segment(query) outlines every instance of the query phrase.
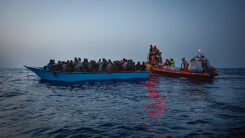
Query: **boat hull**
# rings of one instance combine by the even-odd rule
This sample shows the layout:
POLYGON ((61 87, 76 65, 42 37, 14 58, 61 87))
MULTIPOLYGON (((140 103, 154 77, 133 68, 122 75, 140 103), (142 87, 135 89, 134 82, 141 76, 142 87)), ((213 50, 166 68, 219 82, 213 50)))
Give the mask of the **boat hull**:
POLYGON ((143 78, 147 78, 149 77, 149 73, 145 71, 129 72, 108 73, 96 72, 63 72, 57 71, 55 72, 47 71, 41 68, 31 67, 25 66, 25 67, 33 72, 43 80, 55 81, 72 82, 76 82, 90 80, 96 80, 115 79, 132 79, 143 78))
POLYGON ((209 80, 214 78, 215 76, 216 75, 205 73, 196 73, 184 71, 177 71, 164 69, 152 67, 152 73, 153 73, 166 76, 173 77, 182 77, 191 79, 202 80, 209 80))

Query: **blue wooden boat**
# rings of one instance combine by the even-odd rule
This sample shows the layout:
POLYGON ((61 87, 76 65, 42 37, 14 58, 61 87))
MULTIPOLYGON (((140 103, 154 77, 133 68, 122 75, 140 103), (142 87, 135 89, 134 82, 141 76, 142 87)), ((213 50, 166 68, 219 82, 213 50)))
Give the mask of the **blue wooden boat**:
POLYGON ((51 71, 47 71, 40 67, 35 67, 23 66, 25 67, 33 72, 43 80, 55 81, 72 82, 76 82, 90 80, 95 80, 114 79, 129 79, 144 78, 148 78, 149 76, 149 72, 145 71, 138 71, 134 72, 130 71, 125 71, 114 73, 96 72, 68 72, 54 71, 56 72, 51 71))

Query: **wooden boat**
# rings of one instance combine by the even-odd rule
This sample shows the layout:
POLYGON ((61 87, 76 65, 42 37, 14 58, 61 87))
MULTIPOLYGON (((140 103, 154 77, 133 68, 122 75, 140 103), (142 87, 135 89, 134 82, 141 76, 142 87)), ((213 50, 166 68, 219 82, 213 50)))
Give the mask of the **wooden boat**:
POLYGON ((134 71, 136 72, 130 71, 125 71, 113 73, 99 72, 68 72, 54 71, 56 72, 51 71, 47 71, 40 67, 33 67, 25 66, 25 67, 33 72, 43 80, 55 81, 72 82, 76 82, 90 80, 95 80, 114 79, 131 79, 144 78, 148 78, 149 76, 149 72, 145 71, 134 71))
POLYGON ((151 70, 152 73, 154 73, 166 76, 175 77, 183 77, 193 79, 204 80, 208 80, 213 78, 217 76, 218 76, 217 72, 214 71, 214 72, 210 74, 208 73, 197 73, 185 71, 180 71, 165 69, 157 67, 152 67, 151 70))

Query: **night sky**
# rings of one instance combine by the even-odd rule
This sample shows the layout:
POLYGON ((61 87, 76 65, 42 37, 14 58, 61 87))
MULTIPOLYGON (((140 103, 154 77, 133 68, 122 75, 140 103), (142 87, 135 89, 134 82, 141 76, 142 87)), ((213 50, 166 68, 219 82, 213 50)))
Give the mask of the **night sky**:
POLYGON ((158 47, 163 53, 163 59, 168 58, 174 58, 177 66, 180 66, 181 58, 184 57, 188 60, 197 54, 197 50, 201 49, 206 57, 209 59, 211 64, 219 68, 245 67, 245 0, 237 0, 68 0, 64 1, 58 0, 41 0, 37 1, 31 0, 0 0, 0 67, 23 67, 23 65, 42 66, 48 63, 51 58, 56 60, 66 60, 78 57, 91 59, 108 58, 113 60, 125 58, 132 59, 136 61, 146 61, 150 43, 156 43, 158 47))

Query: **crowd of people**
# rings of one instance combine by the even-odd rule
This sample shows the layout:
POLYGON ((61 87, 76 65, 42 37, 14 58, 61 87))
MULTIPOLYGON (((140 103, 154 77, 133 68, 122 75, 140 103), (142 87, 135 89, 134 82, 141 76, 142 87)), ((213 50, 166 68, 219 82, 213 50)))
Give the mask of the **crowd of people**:
POLYGON ((154 65, 156 64, 157 65, 162 63, 162 55, 161 57, 162 52, 156 47, 156 44, 150 44, 149 56, 148 59, 149 57, 149 62, 154 65))
POLYGON ((59 63, 55 63, 55 60, 50 60, 50 62, 46 65, 48 66, 44 66, 44 69, 48 71, 53 71, 72 72, 108 72, 108 73, 124 71, 146 71, 146 67, 144 62, 142 62, 142 64, 139 62, 137 62, 137 64, 132 60, 123 59, 119 61, 120 60, 113 61, 113 62, 109 59, 110 60, 106 60, 104 57, 102 60, 100 58, 98 62, 97 62, 94 60, 87 61, 89 60, 85 58, 83 59, 85 60, 81 61, 81 58, 76 58, 75 56, 74 60, 60 61, 57 62, 59 63))
POLYGON ((173 59, 171 57, 170 61, 169 59, 166 59, 163 65, 166 66, 168 66, 175 67, 175 63, 173 59))
POLYGON ((191 59, 189 65, 188 63, 186 68, 185 66, 184 69, 189 71, 192 72, 205 72, 209 73, 214 71, 215 69, 215 68, 211 66, 207 58, 205 58, 203 54, 199 51, 198 50, 199 54, 198 55, 191 59))
POLYGON ((202 53, 198 53, 200 54, 196 56, 191 59, 189 63, 188 62, 185 58, 182 58, 182 60, 181 67, 179 68, 175 67, 175 63, 173 59, 171 57, 170 61, 169 59, 166 59, 164 65, 163 63, 163 68, 168 69, 175 70, 179 70, 193 72, 212 72, 214 70, 207 59, 207 58, 204 57, 202 53))
POLYGON ((191 59, 189 63, 183 57, 182 59, 181 68, 175 67, 175 62, 173 58, 168 59, 167 58, 163 64, 162 61, 162 55, 161 57, 162 52, 156 47, 156 44, 152 45, 151 43, 150 45, 149 56, 149 60, 148 60, 151 65, 157 66, 161 66, 165 69, 175 70, 179 70, 193 72, 210 72, 213 70, 214 70, 211 65, 210 65, 208 60, 204 56, 200 50, 198 50, 198 55, 191 59))

